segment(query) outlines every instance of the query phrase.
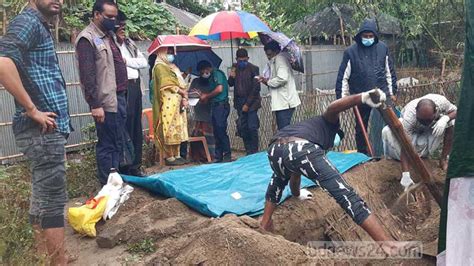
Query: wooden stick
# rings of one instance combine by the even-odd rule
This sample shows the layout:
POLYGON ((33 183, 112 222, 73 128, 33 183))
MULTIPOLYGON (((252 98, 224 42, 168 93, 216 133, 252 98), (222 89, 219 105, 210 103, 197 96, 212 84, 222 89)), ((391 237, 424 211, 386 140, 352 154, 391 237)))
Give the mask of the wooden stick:
POLYGON ((354 106, 353 109, 354 113, 360 127, 365 141, 367 145, 368 151, 370 156, 372 157, 374 156, 374 152, 371 144, 366 130, 365 125, 360 114, 359 110, 357 106, 354 106))

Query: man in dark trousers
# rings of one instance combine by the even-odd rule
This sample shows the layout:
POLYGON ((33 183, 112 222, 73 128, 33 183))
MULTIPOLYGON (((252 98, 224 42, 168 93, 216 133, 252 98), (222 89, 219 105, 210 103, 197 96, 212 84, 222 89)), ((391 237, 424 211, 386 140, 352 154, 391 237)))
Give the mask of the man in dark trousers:
POLYGON ((49 26, 55 16, 61 13, 62 1, 56 0, 30 0, 28 6, 16 17, 10 22, 6 35, 0 39, 0 82, 15 99, 16 110, 13 120, 13 133, 18 147, 28 160, 30 164, 32 188, 30 202, 29 219, 33 229, 36 250, 39 257, 48 255, 50 260, 47 264, 56 265, 67 265, 64 244, 64 211, 67 200, 66 182, 65 149, 66 140, 71 130, 66 84, 62 75, 49 26))
POLYGON ((133 145, 134 149, 134 156, 132 165, 127 166, 120 169, 122 174, 126 174, 136 176, 145 176, 141 169, 142 159, 142 155, 143 135, 141 119, 142 111, 142 97, 140 71, 148 66, 148 61, 132 40, 125 35, 126 23, 127 17, 123 12, 119 10, 117 18, 118 26, 116 33, 121 53, 127 66, 128 83, 127 96, 127 116, 126 129, 133 145))
POLYGON ((385 99, 385 95, 380 89, 345 97, 330 104, 324 114, 283 128, 272 139, 268 151, 268 156, 273 175, 267 190, 265 208, 260 224, 264 230, 272 230, 272 215, 277 205, 280 201, 285 188, 289 182, 292 195, 302 200, 312 199, 312 193, 305 189, 300 189, 301 174, 305 176, 327 191, 355 222, 359 225, 376 241, 381 241, 381 247, 387 254, 394 254, 399 245, 392 242, 386 242, 391 240, 367 205, 341 175, 326 157, 326 151, 333 146, 336 133, 342 138, 343 133, 340 128, 339 114, 344 111, 354 106, 365 104, 371 107, 378 107, 385 99), (376 91, 380 94, 380 101, 375 103, 368 93, 376 91))
POLYGON ((259 68, 248 61, 249 59, 247 50, 242 48, 236 51, 237 62, 230 73, 228 80, 229 86, 234 86, 234 107, 238 113, 237 128, 238 134, 243 140, 247 155, 253 154, 258 152, 259 141, 258 136, 259 123, 258 110, 261 106, 260 88, 260 84, 255 77, 259 77, 259 68))
POLYGON ((216 142, 214 163, 216 163, 232 161, 230 142, 227 132, 228 121, 227 120, 230 113, 230 106, 228 100, 228 82, 226 76, 221 70, 213 68, 210 62, 204 60, 199 62, 198 63, 197 68, 200 73, 201 79, 207 83, 210 89, 209 93, 202 92, 199 100, 203 103, 211 102, 211 116, 215 140, 216 142))
MULTIPOLYGON (((345 50, 342 62, 339 69, 336 85, 336 98, 338 99, 352 94, 356 94, 370 90, 376 87, 381 89, 392 101, 396 101, 397 86, 396 84, 397 78, 391 57, 390 57, 388 48, 383 42, 379 41, 375 21, 366 19, 363 23, 358 33, 354 38, 356 43, 345 50)), ((362 133, 362 128, 356 119, 356 138, 357 150, 362 153, 368 154, 368 148, 362 133)), ((366 105, 362 105, 358 107, 366 130, 367 128, 372 108, 366 105)), ((381 140, 381 129, 377 134, 381 140)))
POLYGON ((95 122, 98 140, 96 147, 96 155, 99 181, 102 185, 106 184, 111 168, 119 169, 120 161, 123 150, 123 137, 125 129, 127 110, 127 91, 128 83, 127 68, 115 36, 116 17, 118 13, 117 5, 109 0, 98 0, 94 3, 92 12, 93 18, 92 22, 78 35, 76 43, 76 53, 79 65, 79 72, 82 90, 86 101, 89 105, 95 122))

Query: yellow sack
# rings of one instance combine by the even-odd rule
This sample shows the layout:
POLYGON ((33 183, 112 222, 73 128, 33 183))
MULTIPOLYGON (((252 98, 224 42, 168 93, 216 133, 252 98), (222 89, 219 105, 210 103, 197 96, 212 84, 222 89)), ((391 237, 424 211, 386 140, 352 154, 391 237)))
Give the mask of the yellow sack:
POLYGON ((108 198, 108 196, 102 196, 97 198, 93 198, 87 201, 85 205, 78 207, 69 208, 68 213, 68 217, 69 223, 74 230, 80 234, 84 234, 91 237, 95 237, 96 233, 95 224, 101 219, 105 209, 108 198))

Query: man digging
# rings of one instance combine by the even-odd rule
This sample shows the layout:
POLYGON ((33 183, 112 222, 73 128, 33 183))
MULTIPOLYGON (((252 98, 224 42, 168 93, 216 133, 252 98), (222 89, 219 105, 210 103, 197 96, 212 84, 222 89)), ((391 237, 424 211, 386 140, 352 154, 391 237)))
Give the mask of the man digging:
POLYGON ((379 88, 371 91, 345 97, 330 104, 322 116, 318 116, 284 128, 277 133, 272 139, 268 151, 268 157, 273 171, 273 175, 267 190, 265 207, 261 222, 261 227, 268 231, 272 229, 272 221, 271 217, 282 196, 282 194, 289 181, 292 195, 302 200, 311 199, 312 195, 307 189, 300 189, 300 181, 301 175, 305 176, 327 191, 356 223, 362 227, 375 241, 379 242, 383 251, 389 255, 396 254, 403 245, 392 240, 381 226, 366 204, 355 191, 352 187, 348 185, 340 174, 327 158, 325 154, 333 145, 337 133, 342 139, 343 134, 340 128, 339 113, 358 105, 365 104, 377 109, 386 99, 385 95, 379 88), (374 103, 369 95, 377 91, 380 95, 380 102, 374 103))

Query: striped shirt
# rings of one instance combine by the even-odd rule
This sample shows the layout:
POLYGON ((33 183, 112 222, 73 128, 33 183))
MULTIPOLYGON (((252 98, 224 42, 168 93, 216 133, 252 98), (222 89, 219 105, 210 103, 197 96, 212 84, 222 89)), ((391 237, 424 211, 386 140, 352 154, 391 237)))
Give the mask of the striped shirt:
MULTIPOLYGON (((5 36, 0 41, 0 56, 10 58, 15 64, 20 74, 23 85, 38 110, 45 112, 53 112, 57 114, 56 122, 58 126, 57 132, 68 134, 72 131, 68 109, 68 101, 66 91, 66 85, 60 69, 56 53, 52 36, 47 23, 45 19, 40 12, 28 6, 25 10, 12 20, 5 36)), ((16 102, 16 112, 14 116, 14 120, 19 118, 25 113, 25 109, 16 102)))

